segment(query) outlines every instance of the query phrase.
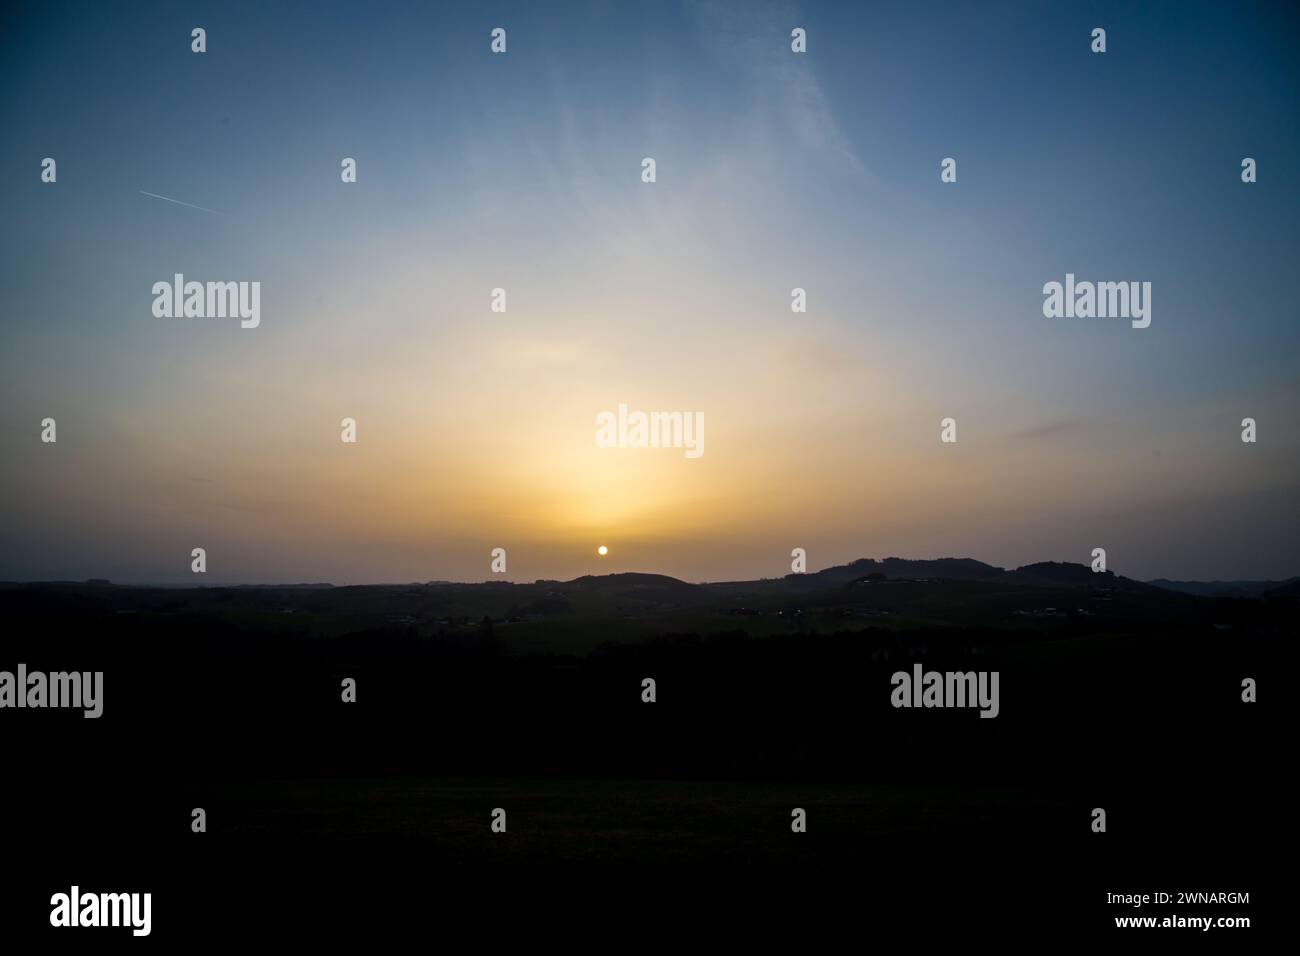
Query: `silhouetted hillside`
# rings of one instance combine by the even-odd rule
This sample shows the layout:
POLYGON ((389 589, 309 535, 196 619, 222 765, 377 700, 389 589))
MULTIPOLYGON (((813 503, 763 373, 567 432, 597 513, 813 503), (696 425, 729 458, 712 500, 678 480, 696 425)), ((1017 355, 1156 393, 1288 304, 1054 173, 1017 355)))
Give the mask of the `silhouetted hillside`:
POLYGON ((1058 562, 1041 562, 1017 568, 997 579, 1000 583, 1008 583, 1031 587, 1097 587, 1151 593, 1160 590, 1147 584, 1117 575, 1110 571, 1094 572, 1088 565, 1058 562))
POLYGON ((1300 598, 1300 577, 1278 587, 1265 591, 1263 596, 1269 598, 1300 598))
POLYGON ((871 575, 883 575, 889 578, 901 578, 915 580, 978 580, 989 579, 1005 573, 1002 569, 968 558, 949 558, 917 560, 890 557, 880 560, 866 558, 858 559, 846 565, 830 567, 816 572, 786 575, 782 580, 791 586, 803 589, 813 589, 834 584, 844 584, 864 579, 871 575))
POLYGON ((682 589, 690 589, 692 585, 670 576, 657 574, 634 572, 624 572, 605 575, 587 575, 562 583, 562 587, 573 587, 597 590, 617 591, 649 589, 653 590, 674 591, 682 589))
POLYGON ((787 575, 782 581, 791 588, 803 591, 814 590, 837 584, 847 584, 875 578, 924 582, 966 581, 1042 588, 1065 587, 1101 587, 1134 591, 1151 590, 1151 586, 1110 572, 1093 572, 1088 565, 1062 562, 1041 562, 1024 566, 1011 571, 968 558, 949 558, 918 560, 890 557, 882 560, 864 559, 812 573, 787 575))

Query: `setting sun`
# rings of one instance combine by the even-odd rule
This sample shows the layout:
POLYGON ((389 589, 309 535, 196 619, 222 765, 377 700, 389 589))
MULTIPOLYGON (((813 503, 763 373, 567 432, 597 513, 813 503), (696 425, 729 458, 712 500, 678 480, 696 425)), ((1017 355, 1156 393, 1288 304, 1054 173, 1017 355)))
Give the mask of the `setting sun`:
POLYGON ((606 555, 608 553, 608 549, 605 545, 600 545, 597 550, 598 554, 602 556, 606 555))

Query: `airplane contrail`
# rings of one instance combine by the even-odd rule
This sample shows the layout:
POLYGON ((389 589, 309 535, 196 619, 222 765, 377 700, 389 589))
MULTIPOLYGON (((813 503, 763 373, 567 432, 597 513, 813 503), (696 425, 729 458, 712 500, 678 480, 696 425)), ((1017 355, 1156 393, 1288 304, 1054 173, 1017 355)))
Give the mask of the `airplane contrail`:
POLYGON ((216 210, 184 202, 142 190, 138 190, 141 194, 191 208, 219 215, 224 215, 216 210))

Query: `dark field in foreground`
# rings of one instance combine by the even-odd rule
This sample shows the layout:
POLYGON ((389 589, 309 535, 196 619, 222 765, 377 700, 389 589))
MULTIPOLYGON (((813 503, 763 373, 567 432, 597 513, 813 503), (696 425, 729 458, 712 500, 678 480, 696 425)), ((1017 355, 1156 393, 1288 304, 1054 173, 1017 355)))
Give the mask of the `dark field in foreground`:
POLYGON ((326 840, 342 845, 396 840, 440 863, 467 866, 506 862, 586 865, 613 862, 676 864, 705 861, 717 864, 786 861, 829 861, 871 852, 871 848, 916 835, 922 839, 981 830, 1015 835, 1039 827, 1048 835, 1063 836, 1067 828, 1052 826, 1053 815, 1070 809, 1070 794, 1060 791, 974 790, 845 784, 586 779, 582 780, 394 779, 215 782, 184 788, 190 802, 207 807, 214 822, 209 832, 233 841, 326 840), (791 810, 805 808, 810 822, 806 834, 791 833, 791 810), (507 832, 495 835, 488 828, 492 809, 507 810, 507 832))

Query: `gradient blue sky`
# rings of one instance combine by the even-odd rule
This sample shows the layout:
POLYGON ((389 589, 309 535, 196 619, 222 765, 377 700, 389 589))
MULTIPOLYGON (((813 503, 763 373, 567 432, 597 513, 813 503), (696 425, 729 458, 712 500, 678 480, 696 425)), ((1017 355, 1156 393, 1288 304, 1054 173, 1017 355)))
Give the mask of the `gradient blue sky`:
POLYGON ((17 4, 1 21, 0 335, 0 579, 108 577, 120 582, 188 581, 190 547, 208 548, 211 582, 483 580, 491 547, 507 547, 513 580, 635 568, 699 580, 783 575, 796 545, 816 568, 861 557, 967 555, 1006 566, 1109 552, 1112 570, 1135 577, 1254 578, 1300 574, 1300 368, 1296 309, 1300 18, 1289 5, 1178 3, 972 5, 720 3, 322 4, 17 4), (707 454, 595 448, 594 416, 619 404, 705 413, 707 454), (260 280, 263 324, 153 318, 151 286, 178 271, 195 280, 260 280), (1153 323, 1042 317, 1042 286, 1069 271, 1082 279, 1151 281, 1153 323), (341 417, 358 419, 358 445, 338 442, 341 417), (958 419, 958 445, 938 443, 942 417, 958 419), (791 27, 808 29, 808 54, 789 53, 791 27), (489 53, 489 30, 508 29, 509 53, 489 53), (43 417, 58 419, 58 445, 38 441, 43 417), (808 289, 809 313, 790 314, 793 286, 808 289), (958 183, 939 183, 942 157, 958 159, 958 183), (508 289, 509 313, 489 312, 489 291, 508 289), (1259 183, 1239 182, 1243 156, 1259 161, 1259 183), (1240 442, 1242 417, 1259 420, 1259 443, 1240 442), (190 53, 191 27, 207 28, 208 53, 190 53), (1108 29, 1108 53, 1089 52, 1092 27, 1108 29), (339 182, 342 157, 358 159, 358 183, 339 182), (640 183, 641 157, 657 159, 658 183, 640 183), (58 159, 58 183, 39 182, 43 157, 58 159), (205 212, 142 196, 141 189, 217 211, 205 212))

